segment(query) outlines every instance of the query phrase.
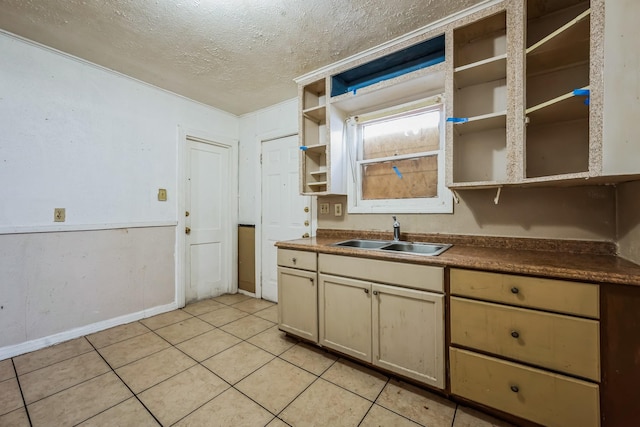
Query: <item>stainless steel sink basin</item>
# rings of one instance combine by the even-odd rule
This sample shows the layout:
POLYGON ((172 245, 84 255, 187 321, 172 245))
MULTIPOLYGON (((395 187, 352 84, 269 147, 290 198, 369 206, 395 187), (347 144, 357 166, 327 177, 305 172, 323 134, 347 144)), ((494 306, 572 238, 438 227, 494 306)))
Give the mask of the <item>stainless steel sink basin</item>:
POLYGON ((379 249, 384 246, 389 245, 389 241, 370 240, 356 239, 352 239, 354 240, 349 240, 333 244, 333 246, 349 247, 353 248, 370 249, 379 249))
POLYGON ((401 242, 397 242, 383 247, 380 249, 387 251, 392 251, 424 255, 433 256, 437 256, 448 249, 453 245, 447 244, 417 243, 401 242))
POLYGON ((447 244, 421 243, 417 242, 401 242, 359 239, 354 239, 335 243, 331 246, 355 248, 362 249, 377 250, 415 254, 429 256, 435 256, 439 255, 451 247, 453 245, 447 244))

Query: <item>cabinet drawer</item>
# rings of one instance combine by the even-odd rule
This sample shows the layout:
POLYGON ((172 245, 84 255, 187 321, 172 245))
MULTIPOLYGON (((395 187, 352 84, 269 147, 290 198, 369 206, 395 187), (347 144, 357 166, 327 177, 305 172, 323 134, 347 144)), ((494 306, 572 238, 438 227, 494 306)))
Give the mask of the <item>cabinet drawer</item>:
POLYGON ((451 339, 453 343, 507 357, 551 369, 598 381, 600 377, 599 348, 599 321, 541 312, 526 309, 468 300, 451 296, 451 339))
POLYGON ((547 279, 505 274, 458 269, 450 269, 450 290, 451 294, 527 307, 536 308, 563 313, 572 314, 599 319, 599 285, 551 279, 547 279))
POLYGON ((317 271, 317 255, 315 252, 295 251, 297 250, 278 249, 278 257, 277 264, 281 266, 313 271, 317 271))
POLYGON ((450 348, 451 381, 451 393, 546 426, 571 427, 599 427, 599 387, 594 384, 555 374, 459 349, 450 348))
POLYGON ((424 290, 440 292, 444 292, 444 269, 440 267, 395 262, 326 254, 319 254, 319 269, 321 273, 336 275, 383 283, 424 290))

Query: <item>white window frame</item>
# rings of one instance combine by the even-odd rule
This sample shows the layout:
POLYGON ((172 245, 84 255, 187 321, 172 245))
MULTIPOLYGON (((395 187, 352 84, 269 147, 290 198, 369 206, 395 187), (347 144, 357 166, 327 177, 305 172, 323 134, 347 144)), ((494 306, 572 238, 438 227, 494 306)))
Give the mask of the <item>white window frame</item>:
POLYGON ((445 184, 445 115, 443 99, 441 95, 431 97, 362 115, 351 117, 347 119, 345 138, 348 162, 347 181, 348 213, 453 213, 453 196, 445 184), (399 160, 436 154, 438 170, 437 196, 432 198, 393 199, 386 199, 366 200, 362 199, 362 165, 370 163, 379 163, 382 159, 362 160, 362 136, 361 128, 363 124, 375 120, 423 108, 427 111, 427 107, 440 110, 439 134, 440 138, 438 150, 420 153, 416 153, 394 157, 399 160))

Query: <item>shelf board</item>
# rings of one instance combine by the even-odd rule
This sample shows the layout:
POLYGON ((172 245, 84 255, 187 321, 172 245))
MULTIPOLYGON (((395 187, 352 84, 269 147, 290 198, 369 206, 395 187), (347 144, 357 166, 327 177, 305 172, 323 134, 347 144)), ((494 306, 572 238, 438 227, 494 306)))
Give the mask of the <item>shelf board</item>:
MULTIPOLYGON (((525 113, 529 120, 528 125, 537 125, 567 121, 588 118, 589 114, 589 106, 584 104, 584 97, 573 95, 573 91, 527 109, 525 113)), ((589 89, 589 86, 581 88, 584 89, 589 89)))
POLYGON ((319 124, 326 121, 326 105, 320 105, 303 110, 302 112, 305 117, 319 124))
POLYGON ((526 49, 527 63, 527 74, 535 74, 545 70, 553 69, 580 62, 588 61, 589 57, 590 21, 590 9, 588 9, 569 22, 536 43, 526 49))
POLYGON ((455 68, 454 72, 455 86, 459 88, 506 78, 506 66, 507 54, 503 54, 470 64, 455 68))
POLYGON ((307 150, 303 151, 306 153, 311 154, 324 154, 326 151, 327 145, 325 144, 316 144, 318 145, 313 145, 307 146, 307 150))
POLYGON ((454 128, 459 135, 465 135, 465 134, 481 132, 487 130, 501 128, 506 128, 506 111, 502 111, 468 118, 468 121, 463 123, 454 123, 454 128))
POLYGON ((307 182, 306 185, 310 187, 314 187, 325 186, 327 185, 327 181, 322 181, 318 182, 307 182))
POLYGON ((564 183, 570 182, 578 180, 587 180, 591 178, 590 172, 586 171, 581 172, 576 172, 535 177, 527 177, 522 180, 522 184, 544 183, 553 182, 558 185, 562 185, 564 183))
POLYGON ((326 170, 320 170, 318 171, 312 171, 308 173, 312 176, 320 176, 328 174, 326 170))
POLYGON ((455 182, 448 185, 448 188, 455 190, 473 189, 484 188, 486 189, 502 187, 507 184, 496 181, 471 181, 469 182, 455 182))

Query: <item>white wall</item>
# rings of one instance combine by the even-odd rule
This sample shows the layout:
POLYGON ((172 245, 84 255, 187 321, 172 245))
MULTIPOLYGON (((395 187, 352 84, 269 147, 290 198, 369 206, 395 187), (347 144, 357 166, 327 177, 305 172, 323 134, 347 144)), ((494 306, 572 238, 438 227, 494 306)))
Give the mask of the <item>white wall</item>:
POLYGON ((74 335, 83 335, 81 329, 146 314, 175 306, 175 238, 178 209, 178 151, 184 142, 180 140, 181 130, 235 139, 239 138, 239 119, 235 116, 186 99, 113 72, 0 32, 0 195, 0 252, 3 258, 0 269, 0 358, 74 335), (53 210, 56 206, 66 208, 66 223, 53 223, 53 210), (157 202, 158 187, 168 189, 168 202, 157 202), (11 334, 3 332, 10 326, 11 334))

